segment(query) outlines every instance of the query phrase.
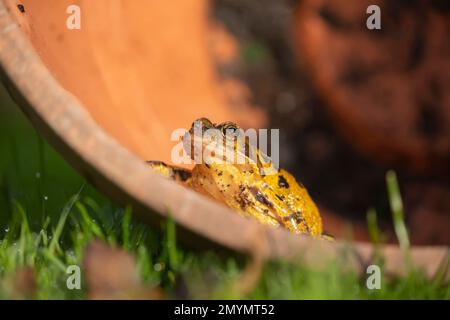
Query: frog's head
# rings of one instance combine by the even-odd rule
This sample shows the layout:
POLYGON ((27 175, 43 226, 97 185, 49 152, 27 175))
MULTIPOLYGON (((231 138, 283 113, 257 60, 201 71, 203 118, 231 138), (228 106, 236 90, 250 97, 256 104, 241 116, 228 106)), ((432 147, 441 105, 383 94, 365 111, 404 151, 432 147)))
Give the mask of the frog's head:
POLYGON ((232 122, 225 122, 217 124, 212 123, 209 119, 201 118, 194 121, 189 131, 185 135, 183 139, 185 150, 194 161, 198 164, 202 163, 209 164, 254 164, 261 168, 266 167, 270 160, 265 154, 261 152, 255 147, 257 143, 257 137, 256 132, 253 136, 248 134, 236 124, 232 122))
POLYGON ((249 144, 242 129, 232 122, 225 122, 217 124, 212 123, 208 118, 201 118, 194 121, 190 129, 183 138, 184 147, 189 156, 198 163, 204 163, 208 164, 217 163, 223 163, 232 164, 237 163, 238 157, 241 162, 249 161, 249 144))

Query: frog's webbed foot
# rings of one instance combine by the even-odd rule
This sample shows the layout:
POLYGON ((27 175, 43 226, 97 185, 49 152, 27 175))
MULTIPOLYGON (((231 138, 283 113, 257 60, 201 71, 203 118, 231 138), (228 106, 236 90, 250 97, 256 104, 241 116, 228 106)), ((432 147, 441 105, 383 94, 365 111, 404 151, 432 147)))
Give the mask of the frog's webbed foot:
POLYGON ((146 161, 146 164, 150 167, 156 172, 168 178, 186 185, 190 185, 191 175, 191 171, 186 169, 169 165, 161 161, 146 161))

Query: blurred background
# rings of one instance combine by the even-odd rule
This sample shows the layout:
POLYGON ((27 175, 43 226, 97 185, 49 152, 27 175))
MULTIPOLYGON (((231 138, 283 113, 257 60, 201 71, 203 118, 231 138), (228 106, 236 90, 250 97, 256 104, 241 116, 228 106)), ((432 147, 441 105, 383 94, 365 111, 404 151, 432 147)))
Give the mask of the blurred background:
MULTIPOLYGON (((95 120, 124 145, 146 160, 160 157, 167 162, 172 144, 162 139, 175 128, 188 126, 193 119, 204 115, 216 121, 234 120, 245 127, 281 128, 281 164, 303 182, 321 208, 327 231, 339 237, 350 236, 358 240, 368 240, 366 213, 369 208, 375 208, 387 242, 395 242, 385 183, 385 173, 392 168, 397 172, 406 213, 406 221, 413 244, 450 244, 450 89, 449 1, 283 0, 246 0, 186 1, 172 5, 153 2, 77 2, 82 8, 83 26, 79 33, 67 30, 64 23, 66 2, 23 0, 23 12, 13 7, 15 15, 45 63, 63 86, 83 102, 95 120), (381 30, 368 30, 366 8, 375 3, 381 8, 381 30)), ((33 167, 29 180, 39 171, 43 149, 59 158, 33 131, 2 88, 1 93, 2 164, 5 178, 11 165, 33 167)), ((80 179, 56 170, 48 186, 58 192, 73 192, 80 179)))

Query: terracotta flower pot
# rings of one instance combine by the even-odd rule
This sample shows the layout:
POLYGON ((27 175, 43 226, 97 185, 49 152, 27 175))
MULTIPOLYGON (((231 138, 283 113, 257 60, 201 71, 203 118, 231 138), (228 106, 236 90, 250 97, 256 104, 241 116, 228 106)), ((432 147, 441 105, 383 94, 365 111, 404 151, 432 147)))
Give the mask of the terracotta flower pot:
POLYGON ((298 9, 295 21, 295 36, 299 49, 300 59, 309 70, 317 91, 324 101, 336 125, 351 144, 372 160, 420 174, 450 176, 450 43, 445 40, 450 26, 449 5, 441 1, 427 1, 349 0, 304 0, 298 9), (365 12, 370 5, 377 5, 380 9, 381 30, 369 30, 365 24, 370 15, 365 12))
MULTIPOLYGON (((243 101, 224 90, 216 70, 217 54, 222 48, 215 48, 211 38, 214 24, 209 18, 207 1, 185 0, 176 2, 107 0, 77 1, 81 9, 81 30, 70 30, 66 28, 67 8, 73 1, 23 0, 19 9, 17 1, 0 0, 0 63, 2 74, 11 93, 29 118, 38 129, 72 165, 94 185, 120 203, 132 203, 141 220, 153 224, 170 214, 179 226, 181 240, 191 245, 218 245, 240 252, 258 252, 267 256, 288 258, 303 255, 306 261, 316 263, 324 257, 338 257, 346 244, 340 242, 330 243, 292 234, 280 229, 266 227, 241 217, 222 205, 149 171, 142 161, 150 159, 170 161, 170 150, 174 143, 169 140, 172 130, 188 126, 192 120, 200 116, 209 117, 217 121, 234 120, 246 126, 261 126, 264 119, 243 101)), ((412 252, 413 261, 424 268, 429 275, 435 272, 439 262, 447 256, 447 247, 417 247, 412 252)), ((349 265, 360 269, 369 262, 373 252, 370 244, 356 243, 349 246, 355 254, 347 260, 349 265)), ((397 246, 385 246, 387 271, 397 273, 406 270, 401 254, 397 246)))

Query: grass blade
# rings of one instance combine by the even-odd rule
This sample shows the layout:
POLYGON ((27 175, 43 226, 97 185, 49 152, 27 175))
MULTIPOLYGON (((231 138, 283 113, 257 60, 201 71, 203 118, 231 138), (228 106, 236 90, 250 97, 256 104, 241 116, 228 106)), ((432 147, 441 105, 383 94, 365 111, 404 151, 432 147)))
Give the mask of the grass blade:
POLYGON ((403 251, 407 251, 410 247, 410 243, 408 233, 406 226, 404 222, 404 214, 403 205, 398 184, 396 173, 393 171, 388 171, 386 175, 386 180, 389 198, 389 201, 392 214, 395 232, 399 242, 400 246, 403 251))

